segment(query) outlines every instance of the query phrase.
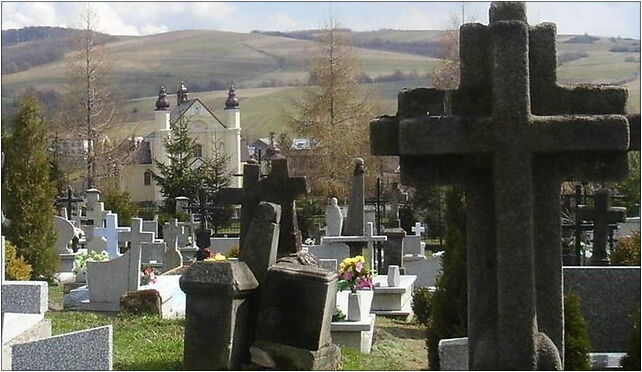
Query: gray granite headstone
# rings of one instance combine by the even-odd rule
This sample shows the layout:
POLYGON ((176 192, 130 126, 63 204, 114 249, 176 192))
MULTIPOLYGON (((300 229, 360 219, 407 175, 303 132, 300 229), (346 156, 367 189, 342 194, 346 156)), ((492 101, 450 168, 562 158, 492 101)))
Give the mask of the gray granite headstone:
POLYGON ((183 367, 187 370, 239 370, 242 364, 249 361, 249 349, 253 341, 256 322, 257 294, 258 282, 247 265, 240 260, 209 262, 199 261, 191 265, 180 278, 180 287, 186 295, 184 347, 183 367))
POLYGON ((108 261, 87 261, 87 285, 89 293, 89 301, 93 303, 100 303, 118 308, 121 295, 128 291, 134 291, 138 290, 140 283, 141 250, 140 246, 132 248, 119 257, 108 261))
POLYGON ((281 208, 279 205, 261 201, 254 217, 251 222, 239 253, 239 259, 245 262, 252 271, 258 282, 263 286, 268 268, 276 262, 279 238, 279 224, 281 216, 281 208))
POLYGON ((2 313, 43 314, 48 310, 48 289, 47 282, 39 281, 4 281, 2 284, 1 296, 2 300, 2 313))
POLYGON ((144 242, 140 243, 141 251, 141 264, 144 265, 153 263, 160 264, 164 262, 164 254, 166 247, 165 242, 162 241, 158 242, 144 242))
POLYGON ((563 343, 563 324, 560 221, 560 185, 567 179, 598 181, 616 180, 626 175, 627 151, 629 147, 629 121, 625 115, 626 89, 622 87, 592 86, 561 86, 556 80, 555 25, 549 23, 529 27, 524 3, 498 3, 491 4, 489 15, 490 25, 466 24, 460 28, 460 86, 455 92, 421 88, 400 93, 397 116, 379 118, 370 124, 371 152, 376 155, 399 156, 402 183, 419 187, 434 184, 463 184, 466 192, 467 216, 468 252, 468 281, 477 284, 468 291, 469 369, 562 369, 563 343))
POLYGON ((30 342, 12 345, 12 370, 111 370, 113 362, 113 336, 112 325, 64 334, 30 342))
POLYGON ((154 220, 143 220, 142 223, 142 231, 147 232, 153 232, 155 238, 158 237, 158 221, 154 220))

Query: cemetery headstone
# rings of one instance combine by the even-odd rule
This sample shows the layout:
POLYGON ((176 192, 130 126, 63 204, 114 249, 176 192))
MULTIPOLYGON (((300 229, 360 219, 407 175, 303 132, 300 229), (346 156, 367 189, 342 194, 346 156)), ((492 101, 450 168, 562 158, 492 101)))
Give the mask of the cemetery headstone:
POLYGON ((253 273, 259 284, 264 285, 268 268, 276 263, 279 238, 279 224, 281 216, 281 206, 267 202, 261 202, 251 223, 248 229, 244 245, 240 247, 239 259, 247 264, 253 273))
POLYGON ((154 241, 154 232, 149 232, 143 231, 143 220, 140 218, 131 218, 131 228, 128 230, 122 230, 118 232, 118 238, 123 241, 127 241, 130 242, 130 249, 136 248, 140 248, 142 242, 146 242, 150 243, 154 241))
POLYGON ((337 198, 332 197, 330 203, 326 208, 325 218, 326 228, 326 236, 340 236, 342 231, 343 221, 343 215, 339 206, 337 198))
POLYGON ((626 208, 620 207, 609 207, 610 191, 607 189, 601 189, 595 192, 594 207, 583 205, 578 206, 577 214, 579 219, 594 221, 593 246, 592 256, 590 261, 592 265, 608 265, 610 262, 606 249, 609 236, 609 225, 620 222, 626 221, 626 208))
POLYGON ((350 244, 356 242, 360 243, 365 246, 362 251, 361 251, 353 255, 351 250, 350 256, 363 255, 366 259, 367 264, 370 265, 370 269, 374 271, 374 242, 387 241, 387 236, 378 236, 374 234, 374 224, 370 221, 367 225, 366 234, 359 236, 330 236, 322 237, 322 245, 329 243, 345 243, 350 244))
POLYGON ((563 352, 563 326, 559 189, 562 181, 577 177, 587 180, 614 180, 626 176, 626 152, 629 147, 629 123, 625 115, 626 89, 621 87, 593 86, 560 86, 556 80, 555 25, 550 23, 528 27, 524 3, 492 3, 490 10, 490 25, 466 24, 460 28, 461 81, 458 90, 449 92, 422 88, 400 93, 397 117, 381 117, 371 124, 371 149, 374 155, 399 155, 402 183, 423 187, 428 184, 461 184, 465 185, 468 216, 467 234, 476 238, 468 240, 468 280, 478 284, 468 292, 469 369, 560 369, 563 352), (444 110, 446 99, 450 110, 446 116, 444 110))
POLYGON ((88 310, 103 311, 118 311, 119 307, 120 297, 128 291, 134 291, 138 290, 140 283, 141 249, 140 244, 130 249, 119 257, 106 261, 87 261, 87 287, 89 294, 89 302, 80 306, 88 310))
POLYGON ((240 370, 242 364, 249 360, 249 349, 253 341, 256 322, 257 288, 259 284, 248 266, 243 261, 233 260, 234 261, 198 262, 191 265, 180 278, 180 287, 186 295, 184 350, 183 367, 187 370, 240 370))
POLYGON ((59 257, 59 272, 69 272, 73 271, 74 266, 75 254, 70 252, 69 248, 69 244, 75 236, 75 227, 66 219, 59 216, 53 216, 53 222, 56 233, 56 240, 55 244, 59 257))

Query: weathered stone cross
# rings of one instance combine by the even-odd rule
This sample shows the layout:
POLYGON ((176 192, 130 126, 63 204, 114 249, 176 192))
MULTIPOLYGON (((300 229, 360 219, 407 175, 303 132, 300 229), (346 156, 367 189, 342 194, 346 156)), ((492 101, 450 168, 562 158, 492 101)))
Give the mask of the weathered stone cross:
POLYGON ((577 215, 579 219, 593 221, 594 225, 593 242, 593 247, 591 260, 591 264, 596 265, 608 265, 610 262, 606 252, 606 246, 608 241, 609 229, 609 224, 626 221, 626 208, 620 207, 609 207, 610 190, 606 189, 601 189, 596 192, 594 199, 594 207, 583 205, 578 206, 577 215))
POLYGON ((627 172, 626 152, 629 147, 629 123, 624 110, 627 93, 625 88, 600 86, 560 86, 556 80, 555 24, 545 24, 528 27, 525 6, 521 3, 492 3, 490 10, 490 25, 465 24, 460 31, 461 82, 458 90, 449 92, 432 89, 417 89, 400 93, 397 117, 383 117, 371 123, 371 149, 374 155, 399 155, 402 182, 420 187, 427 184, 463 184, 466 190, 467 216, 469 369, 560 369, 563 352, 563 321, 561 280, 560 187, 562 180, 573 179, 602 181, 622 178, 627 172), (443 115, 447 96, 453 115, 443 115))
POLYGON ((282 210, 280 226, 278 257, 282 257, 300 251, 302 245, 301 236, 296 218, 295 199, 299 196, 309 192, 309 188, 305 177, 289 177, 288 161, 284 157, 271 160, 271 173, 265 178, 259 179, 259 164, 248 164, 244 166, 243 189, 230 188, 222 189, 219 194, 218 199, 219 203, 241 204, 241 227, 240 248, 243 249, 245 241, 245 235, 248 230, 251 218, 258 207, 260 201, 266 201, 281 205, 282 210))

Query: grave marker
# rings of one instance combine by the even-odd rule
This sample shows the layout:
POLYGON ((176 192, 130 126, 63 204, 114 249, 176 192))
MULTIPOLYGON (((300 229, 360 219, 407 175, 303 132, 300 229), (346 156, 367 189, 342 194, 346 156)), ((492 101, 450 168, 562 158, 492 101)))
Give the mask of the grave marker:
POLYGON ((131 218, 131 227, 129 230, 119 231, 118 236, 122 241, 126 241, 130 242, 130 249, 140 247, 142 242, 146 242, 151 243, 154 241, 154 232, 147 232, 142 230, 143 220, 140 218, 131 218))
MULTIPOLYGON (((120 253, 118 245, 120 234, 131 231, 129 227, 118 227, 118 215, 114 213, 107 213, 105 216, 105 227, 93 227, 93 236, 92 241, 99 237, 104 237, 106 240, 106 245, 105 250, 108 252, 110 259, 114 259, 120 256, 120 253)), ((101 246, 98 242, 96 246, 97 247, 101 246)))

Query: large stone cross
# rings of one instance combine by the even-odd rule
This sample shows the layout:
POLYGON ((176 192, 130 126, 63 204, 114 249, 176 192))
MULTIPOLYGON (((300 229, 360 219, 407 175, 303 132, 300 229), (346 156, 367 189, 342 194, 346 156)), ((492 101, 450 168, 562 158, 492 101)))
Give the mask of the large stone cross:
POLYGON ((123 231, 119 232, 119 240, 126 241, 130 242, 130 249, 141 247, 141 243, 145 242, 152 243, 154 240, 154 232, 147 232, 142 230, 143 220, 142 218, 131 218, 131 229, 128 231, 123 231))
POLYGON ((521 3, 492 3, 490 10, 490 25, 466 24, 460 28, 461 81, 458 90, 417 89, 400 93, 398 113, 395 117, 383 117, 371 122, 371 149, 374 155, 399 155, 402 182, 422 187, 427 184, 463 184, 466 189, 468 273, 468 309, 469 369, 560 369, 563 352, 563 320, 561 279, 560 188, 562 180, 573 179, 602 181, 622 178, 627 172, 626 152, 629 148, 629 119, 625 115, 626 89, 621 87, 591 86, 560 86, 556 80, 555 25, 550 23, 529 27, 526 18, 525 6, 521 3), (453 115, 445 115, 444 108, 448 106, 453 115))
POLYGON ((608 241, 609 229, 609 224, 626 221, 626 208, 622 207, 609 207, 610 190, 606 189, 601 189, 596 192, 594 199, 594 207, 583 205, 578 206, 577 215, 579 219, 593 221, 594 225, 593 242, 593 247, 591 259, 591 264, 596 265, 608 265, 610 262, 606 252, 606 246, 608 241))
POLYGON ((230 188, 222 189, 219 194, 218 203, 242 204, 241 215, 241 229, 240 246, 242 250, 245 242, 245 236, 252 217, 256 212, 260 201, 266 201, 281 205, 282 210, 280 226, 278 257, 282 257, 300 251, 302 244, 301 237, 296 217, 295 198, 310 191, 305 177, 290 177, 287 159, 283 158, 271 160, 271 173, 265 178, 259 179, 259 164, 246 164, 244 168, 243 189, 230 188))

